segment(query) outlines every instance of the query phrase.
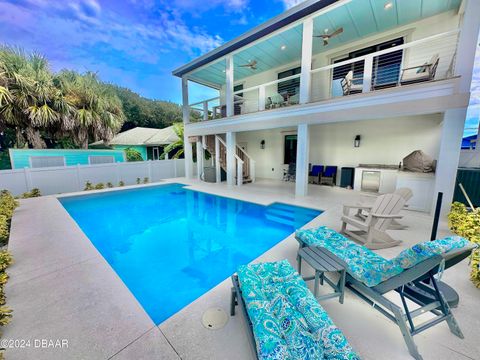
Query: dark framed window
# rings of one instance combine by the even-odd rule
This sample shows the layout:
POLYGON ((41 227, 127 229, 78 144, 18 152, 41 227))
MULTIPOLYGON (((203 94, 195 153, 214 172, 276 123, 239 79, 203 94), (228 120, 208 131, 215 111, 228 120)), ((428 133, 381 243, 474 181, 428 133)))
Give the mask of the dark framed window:
POLYGON ((297 135, 286 135, 284 140, 284 164, 296 163, 297 145, 297 135))
MULTIPOLYGON (((289 96, 297 94, 299 92, 300 82, 300 77, 288 80, 278 83, 277 87, 277 91, 279 94, 286 95, 288 94, 289 96)), ((301 72, 301 66, 296 68, 292 69, 278 73, 278 80, 295 75, 302 73, 301 72)))
MULTIPOLYGON (((375 57, 373 64, 372 85, 380 86, 395 83, 397 83, 399 78, 403 56, 403 50, 399 50, 394 52, 389 53, 375 57)), ((401 45, 405 42, 403 38, 399 38, 351 52, 346 57, 334 61, 334 64, 347 60, 359 57, 366 55, 395 46, 401 45)), ((342 79, 345 77, 348 72, 352 70, 355 78, 363 78, 364 65, 364 61, 357 62, 334 68, 333 73, 333 80, 342 79)))

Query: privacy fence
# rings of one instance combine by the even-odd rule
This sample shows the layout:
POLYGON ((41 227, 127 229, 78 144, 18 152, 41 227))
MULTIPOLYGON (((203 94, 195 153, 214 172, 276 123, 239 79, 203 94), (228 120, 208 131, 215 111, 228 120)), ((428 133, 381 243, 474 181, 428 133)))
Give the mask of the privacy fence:
POLYGON ((126 185, 131 185, 136 184, 138 178, 142 183, 146 177, 149 182, 155 182, 163 179, 181 177, 185 176, 184 159, 177 160, 166 160, 116 163, 59 167, 35 168, 28 168, 12 170, 0 170, 0 189, 7 189, 15 195, 19 195, 34 188, 40 189, 42 195, 46 195, 73 192, 83 190, 87 181, 93 184, 103 183, 104 184, 111 183, 117 187, 121 181, 126 185))

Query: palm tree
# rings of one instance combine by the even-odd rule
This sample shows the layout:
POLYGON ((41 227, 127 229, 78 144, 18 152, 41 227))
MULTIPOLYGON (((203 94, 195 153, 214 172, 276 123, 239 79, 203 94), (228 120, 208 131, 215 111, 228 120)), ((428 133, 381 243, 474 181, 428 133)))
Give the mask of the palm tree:
POLYGON ((63 94, 66 100, 74 109, 69 120, 63 122, 62 130, 70 133, 78 146, 87 148, 90 139, 96 141, 100 139, 107 142, 119 131, 125 119, 122 108, 122 105, 119 99, 110 87, 100 82, 96 74, 91 72, 88 72, 82 75, 72 71, 63 71, 55 77, 55 82, 63 94))
POLYGON ((172 158, 175 159, 181 158, 179 157, 184 154, 184 127, 183 123, 175 123, 172 125, 174 131, 178 137, 179 139, 175 142, 168 145, 163 149, 163 152, 160 158, 164 160, 167 155, 167 154, 174 150, 176 150, 176 152, 172 158))
POLYGON ((36 148, 45 148, 46 144, 41 135, 40 130, 47 130, 58 123, 62 117, 67 115, 70 110, 69 105, 65 101, 60 91, 54 86, 52 74, 47 61, 42 55, 34 54, 27 55, 20 49, 5 47, 0 47, 0 128, 11 127, 17 129, 17 136, 25 137, 31 147, 36 148))

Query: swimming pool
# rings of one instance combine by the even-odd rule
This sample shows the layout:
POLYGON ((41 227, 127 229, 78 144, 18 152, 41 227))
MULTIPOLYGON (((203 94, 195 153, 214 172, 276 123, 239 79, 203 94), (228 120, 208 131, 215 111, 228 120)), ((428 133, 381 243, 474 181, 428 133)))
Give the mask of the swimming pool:
POLYGON ((181 184, 164 185, 81 196, 58 198, 64 207, 134 295, 155 323, 160 323, 234 273, 239 265, 249 263, 318 215, 321 211, 277 203, 265 206, 185 189, 181 184))

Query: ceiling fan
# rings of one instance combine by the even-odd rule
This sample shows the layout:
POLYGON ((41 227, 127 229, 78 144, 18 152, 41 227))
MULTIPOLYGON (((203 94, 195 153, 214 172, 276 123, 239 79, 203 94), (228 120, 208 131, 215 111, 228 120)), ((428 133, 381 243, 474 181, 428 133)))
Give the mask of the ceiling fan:
POLYGON ((253 60, 246 64, 240 65, 238 66, 243 67, 247 67, 251 69, 252 70, 256 70, 257 68, 257 61, 255 60, 253 60))
POLYGON ((323 40, 323 45, 326 46, 330 43, 329 42, 330 39, 339 35, 344 31, 343 27, 341 27, 329 34, 328 31, 328 29, 325 29, 325 33, 321 35, 314 35, 314 37, 322 38, 323 40))

